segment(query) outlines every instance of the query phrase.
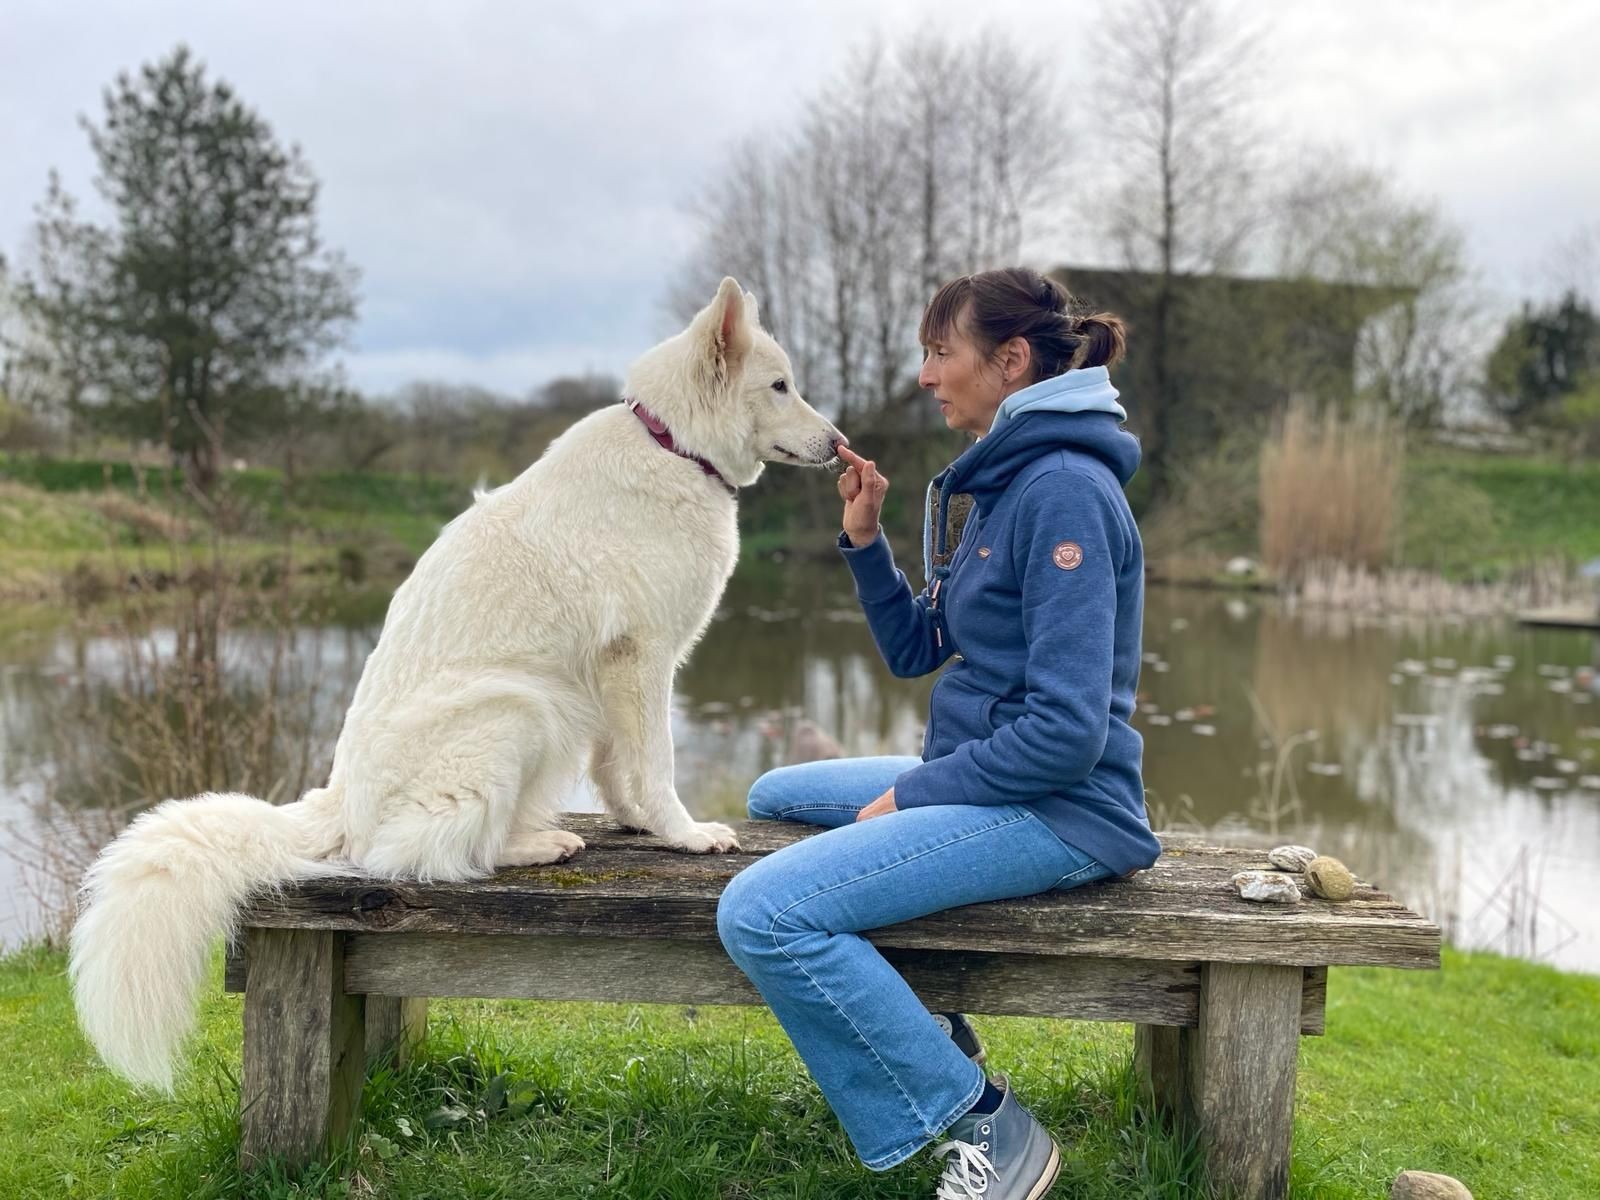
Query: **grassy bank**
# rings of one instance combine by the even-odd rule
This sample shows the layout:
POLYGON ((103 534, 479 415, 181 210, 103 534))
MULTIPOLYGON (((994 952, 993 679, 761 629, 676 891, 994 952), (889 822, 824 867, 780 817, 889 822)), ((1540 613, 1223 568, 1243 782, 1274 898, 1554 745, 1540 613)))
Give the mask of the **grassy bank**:
MULTIPOLYGON (((881 1176, 861 1169, 786 1041, 765 1010, 473 1001, 436 1002, 426 1054, 410 1071, 380 1074, 367 1088, 365 1132, 342 1161, 292 1178, 272 1169, 244 1180, 235 1171, 239 999, 223 995, 215 976, 204 1000, 195 1071, 174 1101, 138 1096, 97 1067, 74 1027, 60 955, 35 949, 0 962, 0 1194, 9 1197, 570 1197, 926 1197, 934 1180, 927 1162, 881 1176)), ((1297 1200, 1363 1200, 1382 1195, 1402 1167, 1439 1170, 1461 1177, 1479 1197, 1577 1198, 1600 1194, 1600 981, 1490 956, 1446 953, 1443 973, 1340 969, 1331 978, 1327 1037, 1302 1041, 1293 1192, 1297 1200)), ((1137 1119, 1132 1102, 1127 1028, 1097 1024, 994 1019, 981 1022, 995 1068, 1008 1073, 1068 1150, 1059 1198, 1196 1196, 1193 1154, 1137 1119)))
POLYGON ((0 592, 10 598, 67 595, 79 599, 122 588, 133 577, 163 586, 212 561, 213 555, 242 579, 270 581, 286 562, 295 576, 352 580, 401 578, 446 522, 471 502, 468 486, 439 480, 355 472, 312 474, 290 480, 271 468, 229 472, 209 509, 185 493, 181 477, 171 472, 95 461, 0 457, 0 592))
MULTIPOLYGON (((1425 444, 1409 445, 1393 495, 1377 495, 1372 503, 1391 512, 1387 548, 1377 565, 1423 572, 1456 583, 1507 583, 1533 574, 1559 574, 1600 555, 1600 461, 1569 463, 1552 457, 1479 453, 1425 444)), ((1181 582, 1252 582, 1223 576, 1223 565, 1234 556, 1260 557, 1262 517, 1258 459, 1245 448, 1206 464, 1189 489, 1171 505, 1139 514, 1150 564, 1156 576, 1181 582)), ((1362 479, 1358 477, 1344 495, 1327 495, 1309 510, 1340 541, 1362 525, 1361 515, 1341 507, 1366 502, 1362 479)), ((1291 475, 1286 490, 1289 500, 1306 482, 1291 475)))
MULTIPOLYGON (((167 471, 137 471, 126 464, 0 457, 0 592, 11 598, 115 590, 135 574, 180 577, 185 556, 209 551, 212 524, 167 471)), ((1580 563, 1600 555, 1600 462, 1567 463, 1551 458, 1476 453, 1423 445, 1407 453, 1400 490, 1393 565, 1430 571, 1456 581, 1502 581, 1541 562, 1580 563)), ((229 473, 221 497, 226 529, 222 557, 244 579, 271 574, 289 547, 295 575, 397 581, 471 496, 467 483, 360 472, 309 474, 288 481, 279 471, 261 468, 229 473)), ((1247 456, 1204 479, 1199 496, 1183 500, 1181 514, 1143 513, 1153 568, 1169 579, 1211 578, 1231 556, 1259 554, 1255 462, 1247 456)), ((740 515, 747 559, 786 550, 826 554, 837 504, 829 481, 812 473, 774 472, 747 496, 740 515)), ((922 488, 909 462, 938 447, 912 448, 884 520, 908 554, 915 543, 922 488)))
POLYGON ((1406 535, 1402 556, 1405 564, 1438 570, 1458 578, 1493 576, 1537 560, 1555 558, 1577 563, 1600 557, 1600 460, 1570 463, 1547 458, 1478 454, 1434 448, 1415 451, 1409 456, 1405 498, 1406 535))

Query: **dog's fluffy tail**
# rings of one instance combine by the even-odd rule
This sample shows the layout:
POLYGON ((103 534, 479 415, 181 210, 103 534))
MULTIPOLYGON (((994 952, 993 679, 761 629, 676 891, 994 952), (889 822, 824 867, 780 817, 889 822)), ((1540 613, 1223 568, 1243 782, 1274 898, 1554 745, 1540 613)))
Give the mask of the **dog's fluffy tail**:
POLYGON ((167 801, 142 815, 105 848, 86 874, 80 897, 80 912, 71 936, 70 971, 79 1023, 107 1065, 130 1080, 172 1091, 175 1054, 191 1026, 211 947, 218 935, 230 934, 250 893, 310 876, 345 873, 324 859, 338 849, 336 800, 328 791, 316 789, 299 802, 278 807, 245 795, 208 793, 191 799, 167 801))

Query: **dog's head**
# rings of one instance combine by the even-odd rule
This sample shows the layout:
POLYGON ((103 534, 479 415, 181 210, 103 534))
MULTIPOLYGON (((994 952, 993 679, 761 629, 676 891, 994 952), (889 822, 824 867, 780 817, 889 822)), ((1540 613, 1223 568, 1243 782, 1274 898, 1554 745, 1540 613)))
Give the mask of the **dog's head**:
POLYGON ((803 400, 787 354, 760 325, 757 301, 730 277, 723 279, 714 298, 681 333, 652 349, 629 372, 626 389, 665 421, 679 445, 710 460, 730 483, 742 487, 754 482, 768 461, 820 467, 834 460, 844 435, 803 400))

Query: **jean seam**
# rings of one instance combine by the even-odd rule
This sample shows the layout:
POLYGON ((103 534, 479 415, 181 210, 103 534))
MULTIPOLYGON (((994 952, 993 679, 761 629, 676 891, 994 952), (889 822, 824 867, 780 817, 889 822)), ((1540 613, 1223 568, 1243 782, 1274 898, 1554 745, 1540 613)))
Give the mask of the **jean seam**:
POLYGON ((921 1134, 902 1143, 898 1146, 870 1161, 863 1160, 863 1164, 873 1171, 885 1171, 891 1169, 931 1143, 945 1132, 962 1116, 971 1110, 981 1097, 988 1081, 987 1076, 980 1073, 980 1081, 966 1098, 958 1104, 938 1132, 921 1134))
POLYGON ((1107 870, 1099 861, 1094 861, 1061 877, 1053 886, 1051 890, 1058 889, 1063 885, 1097 869, 1103 871, 1107 870))
MULTIPOLYGON (((790 953, 777 936, 778 924, 787 913, 802 904, 851 883, 870 878, 935 852, 996 829, 1005 828, 1027 818, 1026 812, 1007 820, 993 824, 896 860, 873 871, 816 891, 796 900, 773 916, 768 932, 774 947, 797 968, 845 1021, 875 1062, 883 1071, 926 1132, 928 1121, 895 1073, 883 1060, 856 1024, 822 984, 790 953)), ((937 1136, 937 1131, 927 1136, 937 1136)))

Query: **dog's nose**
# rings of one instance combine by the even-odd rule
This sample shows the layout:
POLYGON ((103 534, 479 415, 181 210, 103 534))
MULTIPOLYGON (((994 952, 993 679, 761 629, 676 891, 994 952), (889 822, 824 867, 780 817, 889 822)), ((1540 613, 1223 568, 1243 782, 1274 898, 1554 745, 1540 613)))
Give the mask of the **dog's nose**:
POLYGON ((840 446, 849 446, 849 439, 845 436, 841 434, 837 434, 830 439, 830 449, 836 454, 840 446))

